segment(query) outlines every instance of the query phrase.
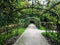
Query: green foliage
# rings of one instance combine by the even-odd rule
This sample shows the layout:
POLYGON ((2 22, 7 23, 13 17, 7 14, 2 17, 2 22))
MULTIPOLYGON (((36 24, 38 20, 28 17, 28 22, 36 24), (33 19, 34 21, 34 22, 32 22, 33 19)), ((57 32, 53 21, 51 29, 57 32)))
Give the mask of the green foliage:
MULTIPOLYGON (((35 18, 38 18, 40 20, 44 22, 45 21, 46 22, 47 21, 47 22, 53 22, 55 25, 57 20, 57 16, 60 16, 59 14, 60 14, 60 4, 56 5, 54 8, 51 8, 51 6, 53 6, 53 4, 55 4, 56 2, 52 2, 52 5, 51 6, 47 6, 45 10, 42 8, 43 6, 41 4, 39 4, 39 2, 36 3, 36 5, 34 5, 33 6, 29 4, 29 2, 27 0, 0 0, 0 27, 2 27, 2 26, 10 25, 10 24, 19 24, 23 26, 25 26, 23 25, 25 23, 24 20, 25 20, 25 18, 27 18, 27 17, 35 17, 35 18), (57 13, 55 14, 55 13, 57 13), (30 7, 30 8, 29 8, 30 7), (50 12, 49 12, 50 11, 50 12), (53 13, 54 12, 54 13, 53 13), (57 15, 56 15, 57 14, 57 15)), ((2 40, 4 41, 4 39, 3 39, 5 35, 5 39, 7 39, 10 38, 11 36, 16 35, 16 31, 17 31, 17 29, 12 30, 12 32, 11 32, 12 34, 8 33, 8 37, 7 34, 2 33, 0 36, 1 39, 2 39, 1 41, 2 42, 2 40)), ((52 33, 48 33, 48 34, 50 38, 53 38, 54 40, 57 40, 56 38, 56 34, 54 33, 53 35, 52 33), (55 38, 54 38, 55 37, 55 38)), ((18 29, 18 33, 21 34, 24 32, 24 29, 23 28, 18 29)), ((49 26, 51 30, 52 28, 54 28, 54 25, 47 24, 47 26, 49 26)), ((45 30, 46 28, 42 26, 40 27, 41 30, 45 30)), ((35 23, 37 23, 37 25, 39 25, 38 22, 35 20, 35 23)), ((58 21, 60 25, 60 18, 58 18, 59 21, 58 21)), ((28 20, 27 20, 25 25, 27 25, 28 23, 27 24, 28 20)), ((46 33, 43 34, 43 35, 46 35, 46 33)), ((60 41, 59 39, 58 41, 60 41)))
POLYGON ((47 29, 43 26, 40 26, 40 30, 45 30, 47 29))
POLYGON ((25 30, 25 28, 18 28, 18 32, 17 32, 17 28, 16 28, 12 30, 11 33, 6 34, 8 33, 5 34, 5 33, 0 34, 0 41, 1 39, 0 44, 1 44, 6 40, 11 38, 17 34, 18 33, 20 36, 25 30))
POLYGON ((24 8, 28 6, 28 2, 26 1, 22 2, 24 1, 19 2, 16 6, 16 8, 23 8, 24 6, 24 8))
MULTIPOLYGON (((46 18, 48 21, 53 21, 53 22, 56 22, 57 18, 56 18, 56 15, 54 16, 54 14, 49 13, 48 11, 47 13, 44 13, 43 8, 42 8, 42 5, 40 5, 38 2, 36 5, 33 5, 34 7, 32 12, 32 5, 29 4, 29 2, 27 0, 9 0, 7 1, 7 0, 2 0, 2 1, 0 1, 0 23, 1 25, 0 26, 3 26, 8 24, 8 25, 13 23, 19 23, 19 18, 21 16, 24 18, 25 17, 25 18, 29 16, 22 16, 24 14, 24 15, 27 15, 28 14, 29 15, 30 14, 30 15, 33 15, 33 17, 36 17, 42 20, 41 21, 45 19, 44 17, 46 17, 46 18), (20 10, 20 8, 26 8, 26 9, 22 9, 20 10), (31 7, 28 9, 27 7, 31 7), (39 8, 41 8, 40 10, 39 8), (14 11, 16 11, 14 12, 14 11), (36 9, 37 8, 37 9, 36 9), (33 14, 32 14, 33 13, 33 14), (44 14, 43 14, 44 13, 44 14)), ((60 5, 58 5, 55 7, 55 9, 51 9, 52 11, 56 12, 58 15, 60 11, 59 8, 60 8, 60 5)), ((46 9, 48 10, 47 6, 46 9)))
POLYGON ((42 35, 45 36, 46 36, 46 32, 43 32, 42 35))
POLYGON ((23 14, 28 14, 28 15, 31 14, 32 15, 32 13, 34 14, 39 14, 39 11, 36 9, 33 8, 33 10, 31 8, 28 9, 28 8, 27 9, 24 9, 21 11, 23 14), (33 11, 33 12, 32 12, 33 11))
MULTIPOLYGON (((58 42, 60 45, 60 37, 57 37, 59 35, 60 36, 60 35, 55 32, 48 32, 47 35, 48 38, 52 40, 53 38, 53 40, 58 42)), ((42 35, 45 36, 46 36, 46 32, 43 32, 42 35)))
POLYGON ((18 34, 22 35, 21 34, 25 31, 25 28, 20 28, 20 31, 19 29, 18 34))

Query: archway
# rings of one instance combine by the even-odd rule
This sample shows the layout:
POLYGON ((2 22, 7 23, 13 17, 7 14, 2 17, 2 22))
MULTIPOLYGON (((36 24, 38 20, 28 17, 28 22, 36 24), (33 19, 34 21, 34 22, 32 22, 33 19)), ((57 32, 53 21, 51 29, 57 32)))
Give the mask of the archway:
POLYGON ((34 23, 34 21, 30 21, 30 23, 34 23))
POLYGON ((27 17, 26 19, 25 17, 24 23, 24 27, 26 27, 30 24, 32 23, 35 24, 39 29, 40 27, 40 19, 35 17, 27 17))

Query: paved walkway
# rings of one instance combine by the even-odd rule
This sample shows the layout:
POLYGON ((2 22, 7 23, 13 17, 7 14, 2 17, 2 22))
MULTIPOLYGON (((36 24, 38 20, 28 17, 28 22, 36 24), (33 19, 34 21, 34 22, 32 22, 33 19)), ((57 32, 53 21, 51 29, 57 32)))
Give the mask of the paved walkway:
POLYGON ((34 24, 30 24, 26 30, 20 37, 16 42, 14 45, 49 45, 49 44, 45 38, 41 35, 41 31, 42 33, 43 31, 38 30, 35 26, 34 24))

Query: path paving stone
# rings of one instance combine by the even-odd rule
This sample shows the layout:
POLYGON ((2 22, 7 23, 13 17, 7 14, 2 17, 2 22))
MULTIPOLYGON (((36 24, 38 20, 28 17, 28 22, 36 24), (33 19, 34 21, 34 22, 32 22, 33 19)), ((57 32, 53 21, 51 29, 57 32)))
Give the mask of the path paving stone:
POLYGON ((41 32, 44 32, 39 30, 38 30, 34 24, 30 24, 26 30, 20 37, 16 42, 14 45, 50 45, 47 41, 41 34, 41 32))

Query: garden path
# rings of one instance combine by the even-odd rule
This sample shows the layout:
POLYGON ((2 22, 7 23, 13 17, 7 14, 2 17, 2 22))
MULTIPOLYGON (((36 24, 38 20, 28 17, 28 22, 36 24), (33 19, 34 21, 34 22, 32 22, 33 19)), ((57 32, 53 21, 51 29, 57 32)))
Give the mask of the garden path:
POLYGON ((36 28, 37 27, 33 24, 30 24, 25 31, 16 42, 14 45, 50 45, 46 39, 45 40, 44 36, 42 36, 41 32, 45 32, 43 31, 42 31, 36 28))

